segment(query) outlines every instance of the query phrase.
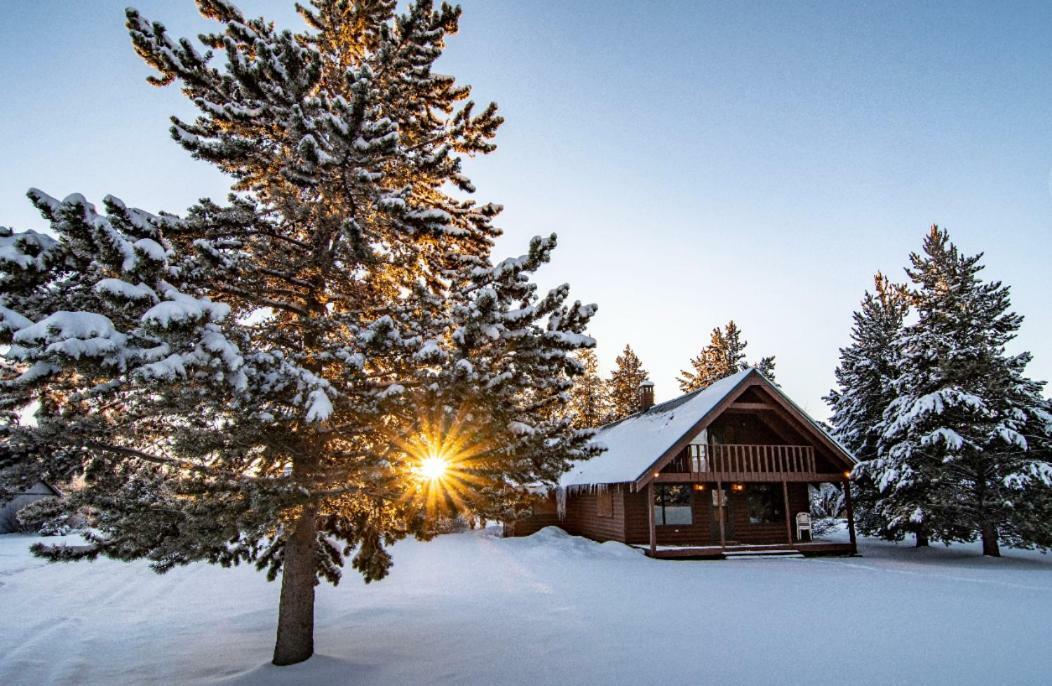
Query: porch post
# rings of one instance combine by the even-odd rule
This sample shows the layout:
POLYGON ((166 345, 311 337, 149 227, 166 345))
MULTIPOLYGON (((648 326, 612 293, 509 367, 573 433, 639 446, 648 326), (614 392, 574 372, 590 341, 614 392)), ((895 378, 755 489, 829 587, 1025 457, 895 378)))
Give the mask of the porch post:
POLYGON ((721 549, 726 547, 725 532, 725 509, 724 494, 722 488, 722 481, 717 471, 717 483, 716 498, 718 513, 718 519, 720 538, 720 543, 721 549))
POLYGON ((852 503, 850 489, 850 484, 849 480, 844 480, 843 484, 845 500, 845 507, 848 519, 849 537, 852 550, 852 554, 857 554, 857 546, 852 503))
POLYGON ((783 488, 784 504, 787 533, 787 539, 790 546, 793 544, 791 517, 788 492, 787 481, 783 478, 782 482, 783 488))
POLYGON ((648 508, 649 546, 651 558, 656 555, 656 534, 654 508, 654 498, 655 492, 653 479, 648 484, 647 488, 648 508))

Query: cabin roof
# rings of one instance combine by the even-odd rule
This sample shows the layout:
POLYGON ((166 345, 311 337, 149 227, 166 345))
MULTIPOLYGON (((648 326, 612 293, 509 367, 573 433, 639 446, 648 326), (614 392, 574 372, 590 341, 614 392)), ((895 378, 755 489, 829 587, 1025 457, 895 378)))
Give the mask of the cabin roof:
POLYGON ((639 477, 748 376, 751 370, 746 370, 720 380, 705 388, 654 406, 646 410, 600 428, 592 441, 607 448, 603 454, 589 460, 575 462, 559 481, 561 486, 634 481, 639 477))
POLYGON ((723 401, 743 387, 752 376, 759 377, 765 386, 780 396, 800 415, 800 419, 828 440, 852 465, 855 459, 814 420, 753 367, 720 380, 705 388, 657 405, 616 422, 602 426, 592 441, 606 448, 605 452, 592 459, 575 462, 559 481, 561 487, 638 481, 650 468, 703 422, 723 401))

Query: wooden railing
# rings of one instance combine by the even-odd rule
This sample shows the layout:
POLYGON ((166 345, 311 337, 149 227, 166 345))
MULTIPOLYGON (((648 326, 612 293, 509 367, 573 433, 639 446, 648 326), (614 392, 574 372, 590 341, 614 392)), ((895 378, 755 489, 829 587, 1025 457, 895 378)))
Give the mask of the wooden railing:
POLYGON ((687 457, 672 469, 684 468, 691 473, 702 475, 710 475, 714 478, 718 475, 727 480, 742 478, 746 475, 776 475, 790 473, 814 473, 816 465, 813 446, 792 445, 720 444, 716 445, 690 445, 687 457))

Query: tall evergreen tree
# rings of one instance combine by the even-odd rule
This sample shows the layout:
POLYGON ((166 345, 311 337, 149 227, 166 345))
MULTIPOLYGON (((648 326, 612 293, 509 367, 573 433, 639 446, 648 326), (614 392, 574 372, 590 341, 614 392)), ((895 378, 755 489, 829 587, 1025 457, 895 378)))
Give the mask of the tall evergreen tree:
POLYGON ((60 201, 33 190, 30 198, 50 223, 55 236, 0 230, 0 341, 4 346, 2 476, 7 485, 41 476, 85 482, 66 502, 69 509, 89 507, 97 516, 84 548, 35 548, 49 559, 147 558, 158 572, 196 561, 224 564, 254 563, 272 579, 282 576, 274 663, 289 665, 313 654, 314 585, 321 579, 337 583, 346 556, 367 581, 382 579, 392 563, 385 546, 408 535, 428 537, 441 505, 466 506, 485 517, 501 517, 528 484, 555 481, 571 462, 598 452, 560 412, 580 366, 573 355, 595 342, 583 333, 595 307, 569 302, 567 285, 539 295, 531 274, 550 258, 556 238, 534 238, 526 255, 493 264, 490 257, 498 207, 449 195, 474 191, 461 168, 463 155, 488 153, 501 120, 492 104, 477 113, 465 87, 431 69, 458 23, 459 9, 418 0, 396 17, 394 1, 317 0, 299 9, 309 28, 297 34, 245 16, 226 0, 196 0, 201 12, 220 29, 200 39, 226 58, 221 62, 128 9, 127 23, 136 52, 157 71, 154 85, 178 83, 200 112, 194 122, 173 118, 172 137, 190 153, 232 175, 235 193, 225 205, 205 200, 181 217, 143 212, 107 196, 103 213, 76 194, 60 201), (35 423, 18 425, 17 409, 37 400, 35 423), (444 477, 421 469, 448 464, 444 477))
POLYGON ((602 424, 609 412, 609 389, 599 374, 598 359, 594 349, 583 349, 577 355, 583 370, 575 379, 570 396, 569 410, 573 416, 575 426, 582 428, 596 428, 602 424))
MULTIPOLYGON (((732 319, 722 330, 718 327, 712 330, 710 341, 690 363, 690 369, 681 371, 678 379, 681 390, 686 393, 702 389, 721 379, 751 367, 746 361, 745 349, 749 343, 741 338, 741 331, 732 319)), ((756 368, 770 380, 774 381, 775 358, 771 356, 762 358, 752 366, 756 368)))
MULTIPOLYGON (((833 433, 861 462, 875 460, 882 430, 883 414, 894 398, 892 384, 897 376, 898 363, 896 345, 910 307, 910 299, 906 287, 891 282, 879 271, 874 278, 874 291, 865 293, 860 310, 854 313, 850 346, 840 349, 840 363, 835 373, 839 388, 830 392, 824 400, 831 405, 833 433)), ((859 470, 853 481, 853 495, 856 505, 856 519, 859 530, 872 535, 878 532, 882 521, 875 511, 875 503, 879 496, 875 484, 864 476, 866 470, 859 470)))
POLYGON ((884 521, 884 534, 894 538, 909 530, 943 541, 982 539, 984 555, 998 555, 1001 537, 1017 545, 1049 546, 1052 541, 1052 520, 1035 515, 1048 514, 1052 471, 1048 450, 1048 437, 1052 422, 1039 384, 1023 375, 1031 354, 1007 355, 1005 347, 1021 326, 1022 317, 1010 311, 1009 289, 998 282, 984 282, 979 278, 981 255, 961 256, 946 232, 933 225, 923 244, 923 255, 911 254, 907 273, 912 282, 918 321, 904 328, 898 342, 901 370, 892 387, 896 396, 885 412, 878 458, 864 465, 864 472, 881 490, 878 510, 884 521))
POLYGON ((616 421, 640 411, 641 407, 640 385, 649 378, 649 373, 644 369, 641 361, 630 346, 626 344, 624 351, 615 359, 615 367, 608 381, 610 410, 606 421, 616 421))

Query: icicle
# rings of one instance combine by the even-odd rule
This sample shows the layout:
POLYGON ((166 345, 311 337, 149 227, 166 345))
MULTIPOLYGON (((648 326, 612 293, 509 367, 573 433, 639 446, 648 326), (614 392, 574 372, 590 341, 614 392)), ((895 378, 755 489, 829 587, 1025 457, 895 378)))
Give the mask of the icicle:
POLYGON ((562 487, 557 487, 555 490, 556 503, 557 507, 557 514, 559 521, 564 521, 566 514, 566 505, 567 491, 562 487))

